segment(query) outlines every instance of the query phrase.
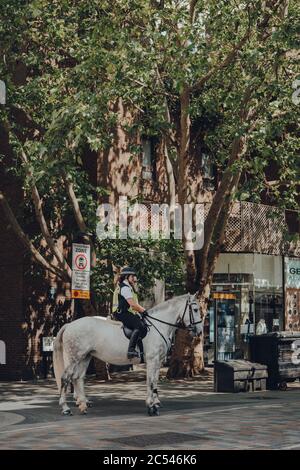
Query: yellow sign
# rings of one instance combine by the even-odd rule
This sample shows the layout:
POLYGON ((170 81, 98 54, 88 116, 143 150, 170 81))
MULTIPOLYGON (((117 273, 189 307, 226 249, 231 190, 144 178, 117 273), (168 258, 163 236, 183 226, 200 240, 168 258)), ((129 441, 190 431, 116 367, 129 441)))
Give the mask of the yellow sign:
POLYGON ((220 299, 224 300, 231 299, 236 299, 236 294, 230 293, 213 293, 213 298, 216 299, 220 299))
POLYGON ((90 299, 90 293, 89 291, 77 290, 72 290, 72 298, 79 299, 90 299))

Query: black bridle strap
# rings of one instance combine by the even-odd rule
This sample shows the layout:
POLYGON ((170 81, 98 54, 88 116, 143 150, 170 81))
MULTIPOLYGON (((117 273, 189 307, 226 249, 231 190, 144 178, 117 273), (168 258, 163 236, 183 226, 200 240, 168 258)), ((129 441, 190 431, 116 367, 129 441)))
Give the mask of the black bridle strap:
POLYGON ((194 325, 195 325, 199 323, 202 323, 202 321, 194 322, 193 314, 192 310, 191 303, 187 300, 183 314, 179 321, 175 324, 169 323, 152 316, 147 313, 144 316, 144 317, 147 323, 148 322, 147 326, 149 329, 149 324, 155 328, 155 329, 163 339, 167 347, 168 350, 169 347, 167 341, 164 336, 159 330, 149 319, 155 320, 163 324, 174 327, 178 329, 191 329, 193 324, 194 325), (188 305, 189 307, 190 323, 189 327, 186 327, 183 322, 183 318, 184 318, 186 311, 188 305))
MULTIPOLYGON (((187 300, 185 307, 184 312, 178 323, 174 324, 167 322, 164 321, 152 316, 147 313, 143 316, 145 316, 145 318, 150 318, 164 324, 180 329, 184 329, 189 328, 193 325, 194 325, 204 322, 201 320, 197 322, 192 321, 193 319, 193 315, 191 311, 192 308, 190 303, 187 300), (187 307, 188 305, 189 307, 190 320, 190 324, 189 327, 186 327, 183 323, 183 319, 185 315, 187 307)), ((154 326, 152 323, 151 324, 154 326)))
MULTIPOLYGON (((168 350, 169 346, 167 342, 167 341, 164 336, 154 324, 149 320, 148 321, 151 327, 152 325, 155 329, 163 339, 166 344, 168 350)), ((152 318, 151 316, 150 318, 152 318)))
MULTIPOLYGON (((171 323, 166 322, 155 317, 151 316, 147 313, 145 316, 147 320, 149 318, 157 321, 164 324, 175 327, 179 329, 183 329, 186 328, 185 326, 180 323, 173 324, 171 323)), ((152 322, 151 324, 153 325, 152 322)))

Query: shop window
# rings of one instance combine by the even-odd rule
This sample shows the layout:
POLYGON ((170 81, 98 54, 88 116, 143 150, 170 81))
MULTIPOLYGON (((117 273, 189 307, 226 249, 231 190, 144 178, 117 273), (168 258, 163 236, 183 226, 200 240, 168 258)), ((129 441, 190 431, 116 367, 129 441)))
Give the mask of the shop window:
POLYGON ((208 190, 209 189, 214 189, 215 171, 215 169, 210 156, 208 154, 202 153, 201 158, 201 166, 204 183, 208 190))
POLYGON ((286 210, 285 213, 285 219, 288 229, 289 234, 291 235, 300 234, 300 213, 296 211, 290 210, 286 210))
POLYGON ((153 136, 148 138, 142 138, 142 175, 143 179, 149 180, 156 181, 156 140, 153 136))
MULTIPOLYGON (((215 332, 217 337, 217 359, 222 360, 248 358, 248 348, 249 336, 258 332, 262 332, 262 324, 268 332, 283 330, 283 294, 282 289, 273 287, 265 288, 254 287, 254 275, 247 273, 215 273, 213 280, 212 290, 204 332, 204 342, 205 364, 212 364, 214 357, 214 338, 215 332), (216 333, 214 322, 215 316, 217 320, 216 333)), ((291 297, 291 301, 289 305, 291 312, 290 316, 296 319, 298 325, 298 318, 295 313, 295 299, 291 297)))
POLYGON ((283 328, 283 296, 281 291, 275 289, 267 290, 261 289, 257 289, 255 293, 255 318, 256 328, 260 320, 263 320, 265 323, 267 332, 272 332, 284 329, 283 328))

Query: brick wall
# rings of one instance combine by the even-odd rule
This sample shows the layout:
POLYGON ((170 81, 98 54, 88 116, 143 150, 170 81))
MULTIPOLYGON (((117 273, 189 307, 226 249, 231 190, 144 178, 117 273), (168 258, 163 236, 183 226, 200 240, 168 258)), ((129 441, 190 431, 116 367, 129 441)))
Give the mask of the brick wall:
MULTIPOLYGON (((22 321, 23 285, 23 248, 14 234, 10 229, 7 221, 3 213, 0 208, 0 340, 4 341, 6 345, 6 365, 0 365, 0 379, 14 379, 23 377, 24 370, 23 370, 25 355, 25 341, 21 327, 22 321)), ((4 193, 9 201, 14 211, 20 216, 20 210, 22 198, 22 190, 16 179, 10 174, 6 172, 6 168, 13 163, 13 156, 6 131, 0 125, 0 154, 5 155, 0 166, 0 173, 1 189, 4 193)))
POLYGON ((0 339, 4 341, 6 345, 6 365, 0 365, 0 379, 17 379, 23 377, 23 370, 25 355, 25 339, 21 327, 23 319, 23 250, 13 233, 8 229, 7 224, 2 212, 0 210, 0 339))

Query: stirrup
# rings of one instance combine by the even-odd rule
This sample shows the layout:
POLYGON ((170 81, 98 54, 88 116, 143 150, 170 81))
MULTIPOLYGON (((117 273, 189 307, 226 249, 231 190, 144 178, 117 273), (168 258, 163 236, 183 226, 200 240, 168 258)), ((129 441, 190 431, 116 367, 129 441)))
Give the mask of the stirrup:
POLYGON ((139 352, 138 352, 135 350, 129 350, 127 354, 127 357, 128 359, 139 358, 140 356, 139 352))

